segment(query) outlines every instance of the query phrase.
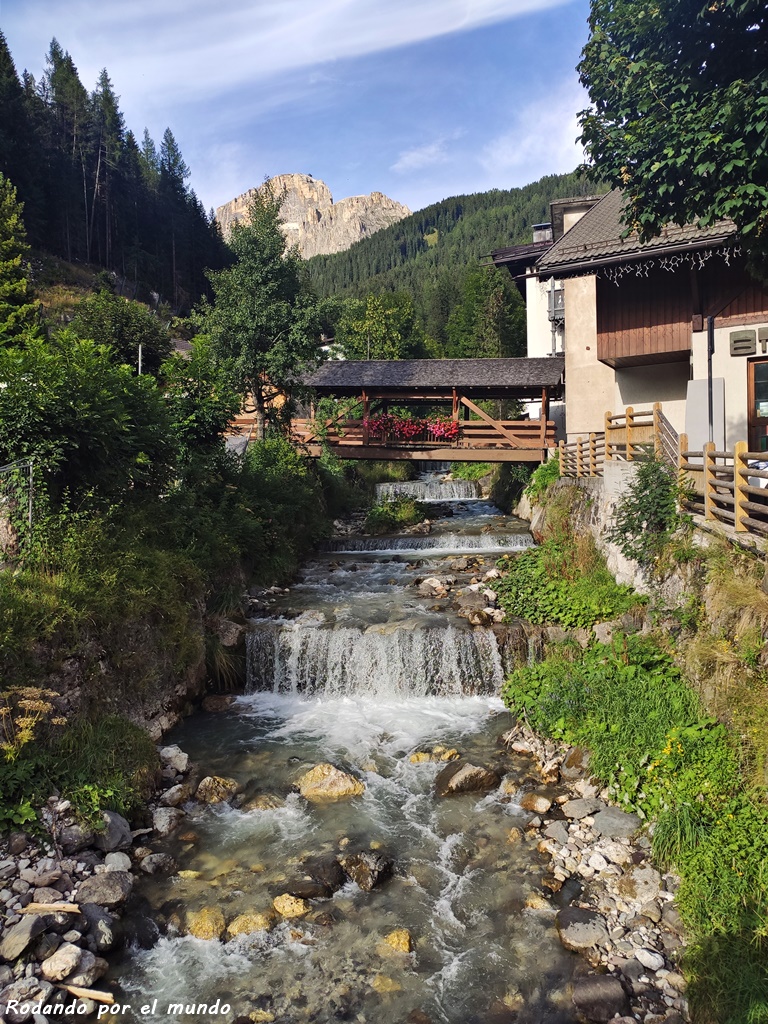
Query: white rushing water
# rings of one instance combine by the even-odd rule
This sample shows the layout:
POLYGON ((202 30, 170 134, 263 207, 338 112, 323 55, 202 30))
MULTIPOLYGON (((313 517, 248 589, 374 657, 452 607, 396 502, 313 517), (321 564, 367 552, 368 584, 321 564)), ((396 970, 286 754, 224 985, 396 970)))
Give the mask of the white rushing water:
POLYGON ((440 501, 440 502, 475 499, 480 497, 480 487, 475 481, 457 480, 442 480, 437 477, 427 479, 394 483, 381 483, 376 486, 376 497, 380 500, 387 500, 401 496, 412 497, 420 501, 440 501))
POLYGON ((338 627, 331 629, 301 626, 265 624, 248 635, 248 668, 249 688, 323 695, 358 694, 387 698, 400 695, 423 697, 497 692, 503 681, 504 669, 495 634, 490 630, 469 630, 448 626, 440 628, 420 628, 396 623, 391 626, 369 626, 366 630, 338 627))
POLYGON ((555 908, 530 911, 525 903, 541 876, 534 838, 508 843, 510 826, 525 826, 525 814, 504 789, 437 800, 433 788, 445 748, 518 780, 528 772, 527 764, 497 741, 511 721, 498 696, 506 668, 495 631, 471 627, 445 602, 419 595, 419 580, 435 572, 452 573, 458 588, 494 564, 494 553, 520 550, 531 543, 521 524, 507 521, 487 503, 454 500, 456 515, 426 536, 345 539, 309 565, 288 592, 275 599, 274 617, 255 622, 248 639, 248 691, 227 714, 189 718, 168 739, 184 748, 202 773, 233 777, 243 790, 239 806, 188 804, 186 826, 196 841, 168 840, 165 845, 187 875, 144 880, 144 893, 167 931, 149 950, 129 949, 111 975, 120 999, 135 1007, 158 1000, 155 1013, 121 1013, 121 1020, 192 1024, 247 1018, 289 1024, 402 1024, 413 1020, 433 1024, 571 1024, 573 1018, 567 986, 574 962, 558 941, 553 925, 555 908), (300 919, 282 921, 272 930, 221 942, 180 935, 178 924, 192 910, 217 906, 228 923, 239 914, 269 910, 273 898, 302 877, 307 857, 334 857, 361 850, 377 850, 394 860, 393 878, 367 894, 351 881, 300 919), (310 804, 294 790, 294 783, 311 766, 325 760, 355 774, 366 786, 362 797, 331 804, 310 804), (381 940, 395 928, 408 928, 414 952, 395 955, 381 940), (415 751, 432 751, 436 761, 410 760, 415 751), (456 564, 440 559, 455 553, 469 556, 456 564), (203 1008, 216 1003, 230 1007, 225 1014, 203 1008))

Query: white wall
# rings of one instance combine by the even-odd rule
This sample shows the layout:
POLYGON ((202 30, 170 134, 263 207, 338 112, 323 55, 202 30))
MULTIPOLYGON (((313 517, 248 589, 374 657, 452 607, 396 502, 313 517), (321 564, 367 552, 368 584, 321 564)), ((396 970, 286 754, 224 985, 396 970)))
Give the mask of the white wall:
POLYGON ((612 411, 618 413, 630 406, 639 411, 650 409, 655 402, 661 402, 664 414, 678 433, 685 432, 685 414, 687 385, 690 378, 690 361, 681 362, 639 366, 616 369, 615 394, 612 411))
MULTIPOLYGON (((747 374, 748 356, 730 356, 730 332, 741 329, 738 324, 731 323, 726 327, 715 329, 715 346, 713 358, 713 378, 722 377, 725 381, 725 437, 727 449, 732 449, 737 441, 748 440, 748 413, 747 374)), ((693 332, 693 379, 707 380, 707 331, 693 332)), ((760 327, 768 327, 768 321, 761 324, 749 324, 746 329, 758 331, 760 327)), ((758 355, 763 355, 758 343, 758 355)))
POLYGON ((565 342, 566 429, 569 440, 603 430, 605 413, 612 410, 615 398, 614 370, 597 360, 596 279, 593 275, 564 280, 566 321, 565 342))
MULTIPOLYGON (((528 357, 540 357, 549 356, 552 352, 552 341, 551 326, 548 317, 548 303, 549 281, 540 281, 534 278, 527 278, 526 283, 527 353, 528 357)), ((558 335, 558 353, 561 353, 562 346, 561 335, 558 335)))

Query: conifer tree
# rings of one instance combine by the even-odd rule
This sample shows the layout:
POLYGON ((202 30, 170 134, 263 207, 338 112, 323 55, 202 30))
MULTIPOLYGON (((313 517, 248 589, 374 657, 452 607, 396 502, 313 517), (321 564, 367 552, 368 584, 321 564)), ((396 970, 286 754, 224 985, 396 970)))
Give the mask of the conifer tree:
POLYGON ((28 249, 22 215, 22 207, 17 198, 16 190, 10 181, 0 172, 0 346, 7 345, 24 333, 38 330, 38 304, 30 301, 26 263, 28 249))

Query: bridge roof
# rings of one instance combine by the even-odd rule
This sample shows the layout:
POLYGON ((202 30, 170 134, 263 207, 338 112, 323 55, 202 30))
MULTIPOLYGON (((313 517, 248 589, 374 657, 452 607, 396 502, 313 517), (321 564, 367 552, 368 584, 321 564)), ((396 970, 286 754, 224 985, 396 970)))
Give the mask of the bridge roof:
POLYGON ((358 395, 364 390, 373 395, 377 392, 399 392, 406 398, 409 393, 427 396, 450 394, 453 388, 482 397, 524 397, 541 393, 542 389, 557 390, 562 385, 564 370, 564 357, 539 357, 535 358, 509 358, 394 360, 329 360, 306 378, 306 383, 320 393, 342 396, 358 395))

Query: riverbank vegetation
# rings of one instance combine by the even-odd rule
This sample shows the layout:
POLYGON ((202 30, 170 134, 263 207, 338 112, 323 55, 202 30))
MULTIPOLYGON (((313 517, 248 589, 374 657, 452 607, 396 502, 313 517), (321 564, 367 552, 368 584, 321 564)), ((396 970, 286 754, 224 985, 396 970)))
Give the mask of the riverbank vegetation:
MULTIPOLYGON (((683 960, 695 1020, 710 1024, 755 1024, 768 1020, 768 870, 768 808, 765 784, 768 684, 763 637, 768 621, 768 602, 762 589, 763 561, 722 541, 697 550, 695 565, 685 559, 689 585, 672 609, 667 606, 656 586, 645 620, 664 626, 642 635, 617 631, 609 643, 549 645, 544 661, 517 669, 507 680, 503 696, 508 707, 540 733, 591 750, 590 769, 620 805, 641 815, 648 823, 654 860, 661 870, 675 870, 682 879, 676 902, 690 932, 683 960)), ((527 551, 496 588, 501 604, 532 620, 576 625, 580 572, 598 581, 609 574, 592 540, 566 526, 579 521, 577 507, 585 495, 562 486, 547 493, 547 537, 532 557, 527 551), (559 592, 570 595, 570 602, 556 600, 559 592)), ((670 566, 669 549, 682 543, 690 556, 690 540, 665 530, 668 517, 662 513, 663 524, 654 532, 649 564, 657 577, 662 565, 670 566)), ((605 606, 600 618, 613 618, 631 598, 627 588, 616 588, 617 603, 605 606)), ((646 481, 650 469, 635 487, 642 500, 664 483, 646 481)), ((587 595, 600 588, 588 585, 587 595)))

